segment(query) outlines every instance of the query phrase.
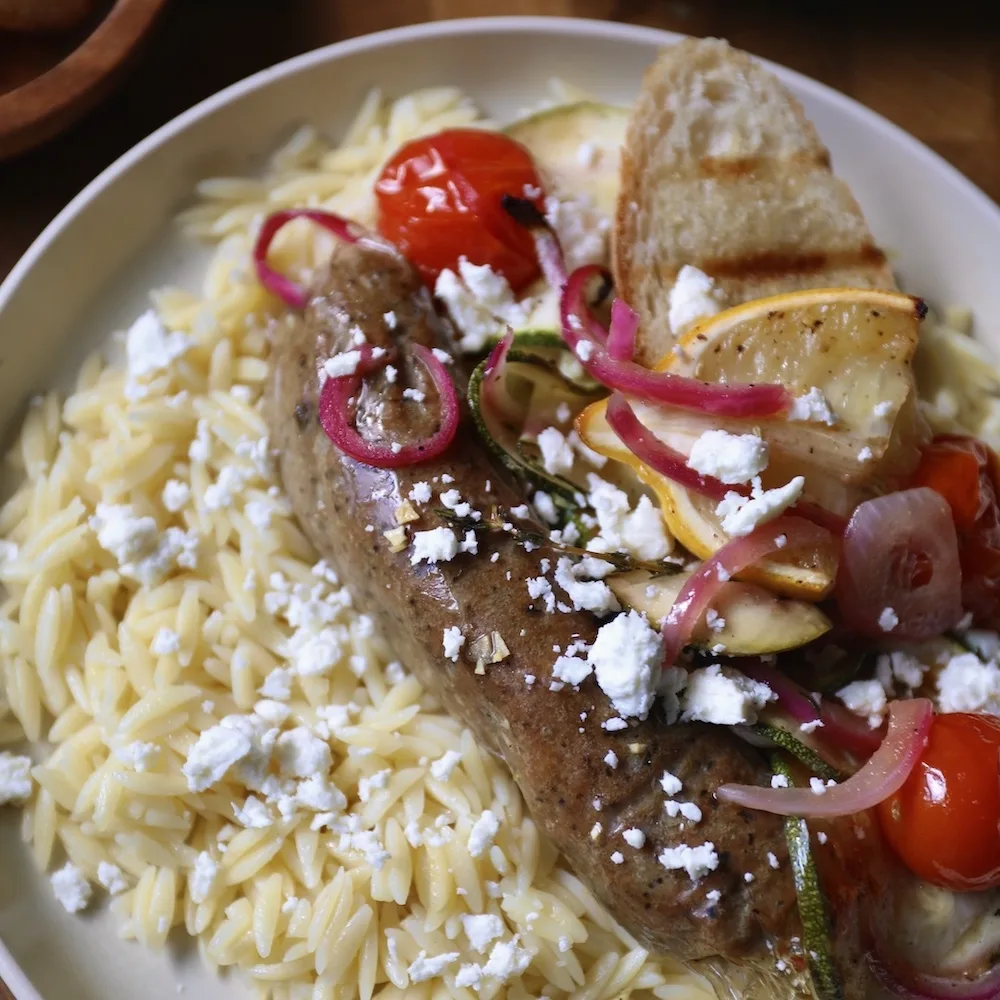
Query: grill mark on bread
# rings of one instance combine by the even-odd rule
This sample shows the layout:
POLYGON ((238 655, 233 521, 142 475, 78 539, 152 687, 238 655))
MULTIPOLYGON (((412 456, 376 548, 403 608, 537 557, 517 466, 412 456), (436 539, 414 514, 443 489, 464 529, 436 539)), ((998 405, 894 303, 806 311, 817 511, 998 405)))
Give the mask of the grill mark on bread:
POLYGON ((829 171, 831 167, 830 153, 825 149, 820 150, 803 150, 781 158, 769 156, 721 157, 705 156, 698 161, 698 171, 700 176, 707 179, 734 180, 748 176, 763 177, 770 175, 779 175, 787 171, 790 167, 797 166, 802 168, 829 171))
POLYGON ((795 252, 776 250, 764 250, 731 258, 716 258, 703 261, 697 266, 714 278, 738 278, 773 279, 788 276, 822 273, 826 271, 864 267, 881 268, 887 261, 883 251, 873 244, 866 243, 852 250, 795 252))

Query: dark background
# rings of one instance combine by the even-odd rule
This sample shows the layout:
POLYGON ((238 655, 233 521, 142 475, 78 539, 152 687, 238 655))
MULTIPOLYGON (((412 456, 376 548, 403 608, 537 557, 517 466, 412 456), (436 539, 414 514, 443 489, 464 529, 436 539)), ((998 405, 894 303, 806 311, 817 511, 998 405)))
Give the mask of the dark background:
MULTIPOLYGON (((996 199, 1000 199, 1000 19, 988 6, 962 0, 910 5, 864 2, 819 3, 740 0, 703 0, 685 3, 666 0, 409 0, 172 0, 133 69, 110 98, 65 134, 41 148, 0 164, 0 276, 5 274, 51 217, 91 178, 150 131, 209 94, 274 62, 337 40, 406 23, 470 15, 530 13, 608 18, 696 34, 723 35, 739 46, 802 71, 848 93, 889 117, 942 153, 996 199)), ((4 89, 3 65, 12 66, 10 37, 0 40, 0 90, 4 89)))

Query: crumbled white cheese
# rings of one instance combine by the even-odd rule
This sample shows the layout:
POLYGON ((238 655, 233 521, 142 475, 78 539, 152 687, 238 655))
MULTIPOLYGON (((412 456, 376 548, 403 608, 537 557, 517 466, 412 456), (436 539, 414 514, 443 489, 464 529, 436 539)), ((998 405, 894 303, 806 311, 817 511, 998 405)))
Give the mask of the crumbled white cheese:
POLYGON ((417 958, 408 966, 407 973, 411 983, 416 984, 442 975, 449 965, 454 964, 461 955, 457 952, 444 953, 433 957, 428 957, 426 952, 421 950, 417 958))
POLYGON ((857 461, 862 464, 873 460, 874 456, 872 450, 869 446, 864 446, 859 451, 857 455, 857 461))
POLYGON ((741 536, 749 534, 759 525, 773 520, 798 501, 805 485, 804 477, 796 476, 783 486, 764 491, 759 478, 754 478, 751 497, 745 497, 733 491, 728 492, 716 509, 716 514, 722 521, 722 529, 731 536, 741 536))
POLYGON ((348 350, 332 357, 324 362, 322 370, 326 377, 334 378, 354 375, 361 360, 361 352, 357 350, 348 350))
POLYGON ((858 680, 850 683, 837 692, 837 696, 852 713, 867 718, 870 727, 878 728, 881 724, 887 709, 886 691, 878 680, 858 680))
POLYGON ((155 635, 151 647, 151 651, 154 655, 161 656, 172 655, 178 653, 180 649, 180 636, 176 631, 168 627, 160 627, 155 635))
POLYGON ((937 678, 938 708, 942 713, 959 712, 983 712, 1000 716, 1000 668, 994 662, 984 663, 972 653, 967 652, 951 657, 937 678))
POLYGON ((98 883, 111 895, 118 895, 128 890, 128 884, 121 869, 118 865, 104 861, 98 863, 97 878, 98 883))
POLYGON ((621 716, 645 719, 653 703, 660 678, 664 654, 661 636, 648 623, 642 615, 632 610, 622 613, 600 628, 588 655, 588 661, 594 668, 598 685, 610 699, 615 709, 621 716))
POLYGON ((592 665, 586 660, 574 655, 560 655, 556 660, 552 669, 552 677, 554 681, 575 687, 581 684, 593 671, 592 665))
POLYGON ((568 442, 560 430, 555 427, 549 427, 542 430, 537 436, 537 443, 540 450, 544 469, 551 475, 562 475, 568 473, 572 470, 574 459, 573 451, 568 442))
POLYGON ((586 581, 577 579, 572 561, 567 557, 563 557, 558 560, 555 575, 556 583, 565 591, 575 610, 587 610, 600 617, 620 610, 620 604, 608 585, 600 580, 586 581))
POLYGON ((690 468, 703 475, 713 477, 727 484, 747 483, 764 471, 768 465, 769 449, 766 441, 754 434, 731 434, 722 429, 707 430, 694 442, 687 463, 690 468))
POLYGON ((361 802, 365 803, 369 801, 373 793, 386 787, 392 772, 390 768, 386 768, 366 777, 361 777, 358 782, 358 797, 361 802))
POLYGON ((162 501, 166 509, 172 513, 179 512, 188 502, 190 498, 190 488, 188 484, 179 480, 169 479, 162 490, 162 501))
POLYGON ((713 843, 707 842, 695 847, 683 844, 675 848, 664 848, 657 859, 667 870, 685 870, 691 879, 695 881, 718 868, 719 858, 713 843))
POLYGON ((178 527, 170 527, 160 536, 155 520, 148 516, 137 516, 129 505, 99 503, 90 524, 97 536, 98 544, 118 559, 120 572, 146 586, 152 586, 175 566, 194 569, 197 564, 198 539, 178 527))
POLYGON ((624 855, 619 851, 615 851, 610 855, 610 859, 614 864, 619 865, 624 863, 624 855))
POLYGON ((879 616, 878 623, 881 630, 887 632, 891 631, 897 627, 899 623, 898 616, 893 608, 889 607, 884 607, 879 616))
POLYGON ((771 868, 776 870, 780 867, 778 857, 772 852, 768 852, 767 857, 768 863, 771 868))
POLYGON ((274 821, 266 804, 250 794, 246 799, 242 807, 234 807, 234 817, 241 826, 248 829, 262 829, 272 826, 274 821))
POLYGON ((671 542, 665 531, 663 521, 659 511, 647 496, 640 497, 634 510, 630 510, 628 497, 623 491, 591 473, 588 477, 589 492, 586 499, 598 518, 599 534, 587 544, 587 548, 597 553, 623 551, 641 561, 660 561, 670 552, 671 542))
POLYGON ((610 219, 585 196, 558 197, 551 195, 545 198, 545 217, 555 231, 564 252, 566 266, 569 272, 586 264, 603 263, 607 260, 607 249, 611 223, 610 219))
POLYGON ((327 775, 314 775, 298 783, 295 793, 295 799, 298 804, 307 809, 327 814, 334 814, 342 812, 347 806, 347 799, 343 792, 335 785, 331 783, 327 775))
POLYGON ((115 748, 114 753, 117 759, 130 766, 138 772, 148 771, 158 758, 160 753, 159 747, 152 743, 140 741, 134 741, 126 745, 115 748))
POLYGON ((430 771, 432 776, 439 781, 446 781, 450 779, 454 771, 461 761, 462 757, 460 752, 453 750, 448 750, 439 758, 430 765, 430 771))
POLYGON ((438 527, 430 530, 414 532, 410 559, 411 566, 423 561, 432 564, 449 561, 457 555, 459 550, 459 543, 454 531, 447 527, 438 527))
POLYGON ((153 309, 144 312, 133 322, 126 335, 126 352, 129 386, 133 394, 131 398, 143 395, 137 384, 155 372, 168 369, 173 362, 189 350, 194 344, 193 339, 181 332, 168 332, 153 309))
POLYGON ((632 827, 623 831, 622 836, 628 845, 636 849, 640 849, 644 846, 646 839, 645 833, 637 828, 632 827))
POLYGON ((487 265, 473 265, 464 257, 459 257, 458 273, 446 268, 440 272, 435 282, 434 295, 445 304, 460 335, 458 350, 474 354, 486 347, 490 339, 506 326, 519 328, 526 322, 534 304, 533 300, 518 301, 504 276, 495 272, 487 265))
POLYGON ((415 503, 426 503, 431 500, 432 492, 430 484, 425 481, 418 481, 413 485, 408 494, 408 498, 415 503))
POLYGON ((671 797, 679 793, 682 789, 682 783, 679 778, 665 770, 659 782, 665 794, 671 797))
POLYGON ((8 752, 0 752, 0 805, 25 802, 32 794, 31 761, 28 757, 14 755, 8 752))
POLYGON ((800 731, 806 734, 810 734, 816 731, 815 730, 824 726, 824 722, 819 718, 814 718, 816 719, 801 723, 799 727, 800 731))
POLYGON ((490 942, 502 936, 504 932, 504 922, 497 914, 483 914, 479 915, 463 914, 461 917, 462 927, 471 947, 479 953, 483 953, 490 942))
POLYGON ((707 667, 692 671, 689 676, 683 699, 682 721, 699 721, 722 725, 755 724, 758 710, 777 697, 767 685, 751 679, 731 668, 712 663, 707 667))
POLYGON ((91 885, 80 870, 72 862, 67 862, 63 867, 52 874, 50 880, 55 896, 59 902, 68 913, 74 914, 83 910, 89 905, 92 893, 91 885))
POLYGON ((333 760, 328 744, 313 734, 307 727, 300 726, 281 734, 276 741, 276 756, 282 776, 306 778, 311 775, 328 771, 333 760))
POLYGON ((675 336, 681 334, 701 319, 717 314, 722 309, 721 292, 716 287, 713 279, 701 270, 691 265, 684 265, 680 270, 669 295, 668 323, 675 336))
POLYGON ((465 637, 463 636, 460 628, 456 626, 452 626, 443 629, 443 651, 446 658, 454 662, 458 661, 460 651, 465 642, 465 637))
POLYGON ((770 779, 770 784, 772 788, 776 789, 789 787, 789 782, 786 776, 782 774, 773 774, 770 779))
POLYGON ((529 595, 534 602, 540 599, 544 602, 545 611, 550 614, 554 612, 556 601, 550 582, 543 576, 527 578, 526 584, 529 595))
POLYGON ((614 750, 608 750, 604 758, 603 757, 604 763, 613 769, 617 768, 619 761, 618 755, 616 754, 614 750))
POLYGON ((810 788, 811 792, 820 797, 826 793, 826 786, 822 780, 822 779, 815 777, 811 777, 809 780, 810 788))
POLYGON ((495 836, 499 829, 499 818, 490 810, 484 810, 471 828, 468 841, 468 848, 470 855, 474 858, 480 857, 491 845, 495 836))
POLYGON ((540 517, 548 524, 557 524, 559 520, 559 515, 551 495, 542 491, 538 491, 534 495, 532 502, 533 507, 540 517))
POLYGON ((590 341, 582 338, 577 344, 574 350, 576 355, 581 361, 586 362, 590 360, 594 351, 594 344, 590 341))
POLYGON ((267 698, 279 701, 287 701, 291 696, 292 671, 286 668, 274 668, 267 676, 258 693, 267 698))
POLYGON ((837 423, 837 417, 825 396, 818 387, 814 386, 804 395, 793 399, 788 415, 789 420, 798 421, 817 422, 832 426, 837 423))

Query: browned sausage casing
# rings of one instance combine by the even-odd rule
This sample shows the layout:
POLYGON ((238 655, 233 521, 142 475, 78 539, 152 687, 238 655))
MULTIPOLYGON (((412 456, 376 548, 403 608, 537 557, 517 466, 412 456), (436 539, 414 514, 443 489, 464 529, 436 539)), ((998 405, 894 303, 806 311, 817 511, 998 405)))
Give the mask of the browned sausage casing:
MULTIPOLYGON (((667 726, 656 715, 617 734, 604 731, 600 723, 617 714, 591 678, 578 690, 548 691, 555 646, 564 649, 577 637, 592 643, 598 624, 590 613, 546 614, 532 610, 525 580, 539 574, 539 550, 530 553, 507 536, 481 536, 479 555, 461 554, 448 563, 411 566, 408 551, 392 554, 382 532, 396 527, 395 510, 416 481, 434 481, 435 494, 449 487, 436 478, 448 475, 474 509, 519 505, 524 499, 491 461, 467 417, 446 457, 400 471, 370 468, 336 451, 317 420, 318 368, 332 355, 350 347, 352 331, 362 330, 370 344, 398 350, 399 379, 393 385, 381 374, 369 377, 357 397, 357 426, 363 435, 405 443, 426 437, 437 425, 436 395, 423 369, 410 360, 408 344, 445 345, 430 299, 414 269, 400 257, 367 247, 339 246, 302 317, 280 326, 275 335, 269 419, 284 485, 303 528, 320 553, 336 567, 361 608, 375 612, 397 655, 485 745, 508 764, 533 816, 578 873, 629 931, 648 946, 686 960, 717 954, 732 958, 765 955, 765 941, 784 942, 800 931, 781 818, 718 804, 712 791, 724 782, 767 783, 769 773, 760 758, 724 728, 693 724, 667 726), (712 842, 721 859, 718 869, 695 884, 684 871, 668 871, 656 859, 663 847, 712 842), (684 783, 678 799, 696 801, 705 816, 698 825, 667 816, 659 780, 667 769, 684 783), (467 654, 473 638, 496 630, 512 654, 477 676, 467 654), (457 664, 443 657, 442 630, 458 625, 467 640, 457 664), (626 846, 620 833, 631 826, 645 831, 648 840, 640 851, 626 846), (426 391, 425 404, 402 399, 407 384, 426 391), (615 770, 603 761, 610 749, 620 760, 615 770), (711 888, 722 893, 717 905, 705 899, 711 888), (396 328, 389 330, 383 314, 394 312, 396 328), (768 866, 768 851, 779 857, 779 869, 768 866), (626 855, 623 865, 610 860, 616 850, 626 855), (603 833, 590 836, 598 820, 603 833)), ((425 530, 439 526, 436 497, 410 529, 425 530)))

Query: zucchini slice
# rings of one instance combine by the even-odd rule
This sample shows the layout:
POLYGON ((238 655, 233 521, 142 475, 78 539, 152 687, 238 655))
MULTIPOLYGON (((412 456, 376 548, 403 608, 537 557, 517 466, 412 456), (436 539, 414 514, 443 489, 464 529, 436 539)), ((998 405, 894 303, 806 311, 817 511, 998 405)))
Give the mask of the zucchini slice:
MULTIPOLYGON (((817 1000, 843 1000, 843 993, 832 955, 832 928, 826 896, 821 886, 813 856, 809 829, 805 820, 798 817, 786 817, 784 826, 803 930, 802 944, 807 958, 817 1000)), ((785 776, 792 785, 793 779, 792 769, 780 753, 774 755, 771 762, 774 771, 785 776)))
POLYGON ((844 774, 830 764, 815 750, 800 738, 778 723, 777 719, 773 717, 765 721, 761 721, 754 725, 754 732, 789 753, 812 771, 815 775, 824 780, 843 780, 844 774))
POLYGON ((618 195, 620 155, 629 118, 629 109, 590 101, 583 101, 537 112, 506 127, 506 133, 526 147, 536 162, 548 187, 557 193, 588 196, 598 210, 609 216, 613 216, 618 195))
MULTIPOLYGON (((762 655, 800 647, 827 633, 832 623, 815 605, 795 600, 781 598, 763 587, 731 580, 722 587, 712 604, 725 625, 717 632, 703 625, 695 632, 690 645, 734 656, 762 655)), ((654 577, 644 570, 611 576, 606 581, 621 603, 646 614, 650 621, 661 621, 669 612, 690 574, 686 572, 654 577)))

